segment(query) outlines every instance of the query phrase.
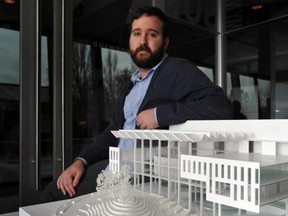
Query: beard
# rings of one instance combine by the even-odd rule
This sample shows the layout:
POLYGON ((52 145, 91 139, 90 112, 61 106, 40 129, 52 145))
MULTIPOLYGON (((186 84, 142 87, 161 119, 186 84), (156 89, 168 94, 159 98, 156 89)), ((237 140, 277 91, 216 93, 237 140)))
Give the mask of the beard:
POLYGON ((130 49, 129 50, 131 58, 136 65, 140 68, 147 69, 151 69, 161 61, 164 55, 165 49, 164 42, 158 49, 153 52, 151 50, 148 46, 144 45, 139 47, 134 51, 130 49), (136 55, 141 51, 145 51, 149 53, 150 54, 148 57, 142 58, 140 58, 136 55))

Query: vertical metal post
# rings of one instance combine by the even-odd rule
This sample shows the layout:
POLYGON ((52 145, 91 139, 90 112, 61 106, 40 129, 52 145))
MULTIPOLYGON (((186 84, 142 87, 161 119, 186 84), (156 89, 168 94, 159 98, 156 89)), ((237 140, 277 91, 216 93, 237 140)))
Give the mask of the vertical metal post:
POLYGON ((72 7, 73 1, 67 0, 54 0, 53 3, 53 76, 53 176, 55 180, 61 172, 71 163, 72 159, 72 74, 72 31, 72 7))
POLYGON ((40 172, 39 174, 40 166, 39 156, 40 150, 40 126, 39 121, 40 105, 40 49, 40 39, 41 35, 40 28, 40 0, 22 0, 20 3, 20 184, 19 182, 20 190, 20 206, 35 203, 35 200, 39 200, 38 194, 40 179, 40 172))
POLYGON ((226 26, 225 1, 223 0, 217 0, 217 4, 216 23, 217 28, 216 43, 216 48, 215 69, 215 83, 221 87, 222 87, 225 93, 227 93, 227 72, 226 51, 226 36, 225 32, 226 30, 226 26))

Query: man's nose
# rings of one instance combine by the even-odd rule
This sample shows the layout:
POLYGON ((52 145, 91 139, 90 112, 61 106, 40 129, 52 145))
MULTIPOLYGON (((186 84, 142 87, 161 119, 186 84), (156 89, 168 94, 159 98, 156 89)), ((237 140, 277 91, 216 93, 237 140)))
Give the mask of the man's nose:
POLYGON ((140 44, 143 45, 145 45, 143 44, 147 45, 147 37, 148 36, 144 35, 142 37, 141 35, 140 44))

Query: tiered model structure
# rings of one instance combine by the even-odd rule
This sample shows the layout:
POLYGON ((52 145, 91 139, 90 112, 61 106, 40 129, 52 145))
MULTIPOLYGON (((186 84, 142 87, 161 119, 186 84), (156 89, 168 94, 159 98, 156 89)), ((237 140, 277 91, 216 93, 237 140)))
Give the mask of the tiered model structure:
POLYGON ((286 208, 288 193, 288 120, 237 120, 233 121, 189 121, 184 124, 170 127, 170 130, 128 130, 112 131, 117 138, 129 138, 134 139, 134 149, 110 149, 110 166, 115 173, 122 164, 130 164, 132 172, 134 190, 150 194, 157 194, 182 206, 194 215, 224 215, 228 210, 228 215, 238 212, 234 215, 288 215, 286 208), (268 205, 278 209, 270 214, 268 209, 262 207, 268 205))
MULTIPOLYGON (((120 173, 124 173, 121 168, 129 166, 129 180, 132 175, 132 189, 128 190, 129 197, 128 201, 110 194, 93 193, 86 196, 74 199, 58 209, 56 216, 84 215, 88 216, 107 215, 133 215, 170 216, 179 215, 208 216, 213 215, 232 216, 237 215, 288 216, 288 120, 234 120, 224 121, 189 121, 184 124, 173 126, 168 130, 129 130, 111 131, 118 138, 134 139, 134 148, 128 149, 110 148, 110 174, 103 172, 103 175, 110 176, 108 182, 120 173)), ((118 189, 127 184, 123 182, 118 185, 119 186, 115 194, 121 194, 118 189)), ((103 187, 112 190, 105 182, 103 187)), ((125 180, 128 173, 123 174, 125 180)))

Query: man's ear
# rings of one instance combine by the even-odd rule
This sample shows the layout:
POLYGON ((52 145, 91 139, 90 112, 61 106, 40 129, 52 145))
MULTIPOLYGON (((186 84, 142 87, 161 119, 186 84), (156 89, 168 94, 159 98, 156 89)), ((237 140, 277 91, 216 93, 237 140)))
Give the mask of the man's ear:
POLYGON ((166 37, 164 41, 165 47, 165 51, 168 47, 169 43, 169 37, 166 37))

